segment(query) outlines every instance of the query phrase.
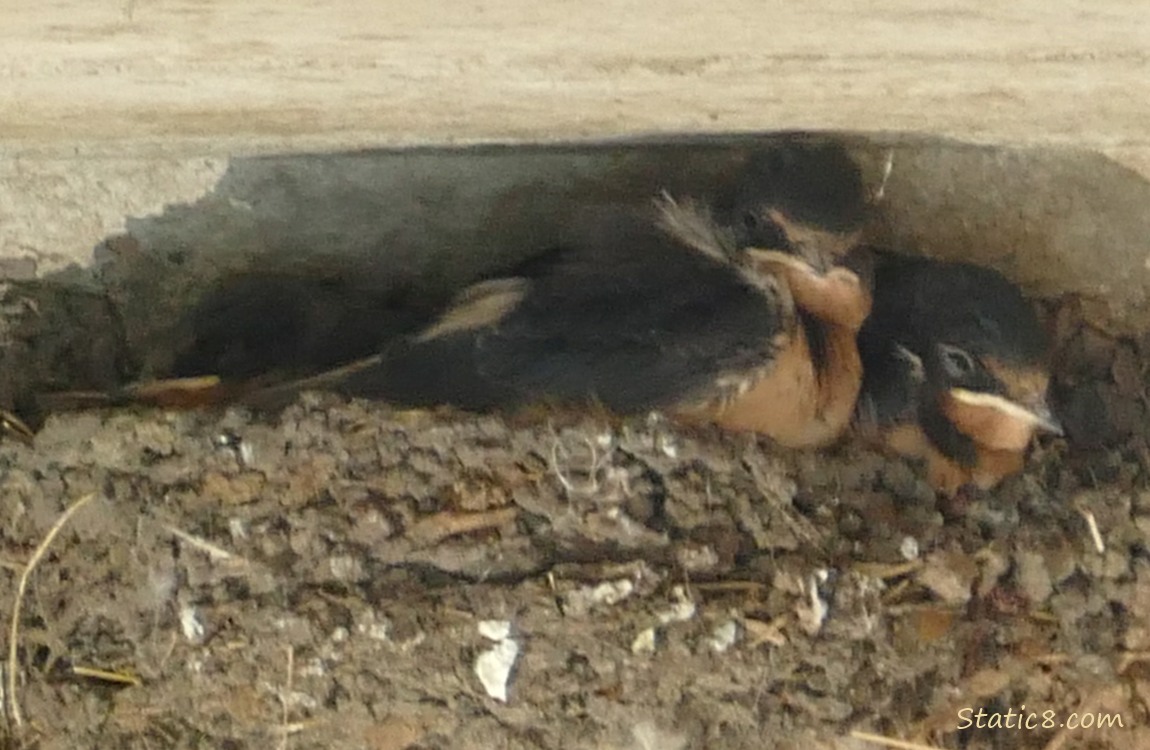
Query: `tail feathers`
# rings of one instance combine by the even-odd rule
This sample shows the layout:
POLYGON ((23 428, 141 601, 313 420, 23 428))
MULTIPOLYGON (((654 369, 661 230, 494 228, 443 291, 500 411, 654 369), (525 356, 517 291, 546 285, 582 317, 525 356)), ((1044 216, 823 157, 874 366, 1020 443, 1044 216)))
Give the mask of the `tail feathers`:
POLYGON ((36 404, 43 413, 50 413, 122 406, 139 405, 173 409, 193 409, 232 404, 240 404, 258 409, 283 408, 302 392, 310 390, 327 390, 344 391, 343 383, 353 375, 380 365, 381 355, 375 355, 332 370, 301 379, 268 384, 267 379, 242 381, 226 380, 214 375, 157 380, 131 384, 113 391, 67 391, 39 394, 36 404))
POLYGON ((319 391, 330 390, 354 396, 346 387, 346 383, 356 375, 380 367, 383 356, 377 354, 325 372, 303 378, 250 389, 239 397, 239 402, 254 409, 263 410, 272 410, 285 407, 300 394, 306 391, 319 391))
POLYGON ((45 412, 75 411, 85 409, 138 404, 168 408, 189 409, 203 407, 228 401, 236 389, 235 384, 223 381, 215 375, 151 381, 129 385, 113 391, 70 391, 42 394, 37 397, 38 406, 45 412))

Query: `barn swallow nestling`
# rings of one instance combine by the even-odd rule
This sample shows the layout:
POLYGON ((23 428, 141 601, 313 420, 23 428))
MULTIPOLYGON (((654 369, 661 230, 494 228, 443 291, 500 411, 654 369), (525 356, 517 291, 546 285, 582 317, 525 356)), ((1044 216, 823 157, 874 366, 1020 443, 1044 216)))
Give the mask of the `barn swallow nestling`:
POLYGON ((760 432, 790 446, 822 445, 837 438, 848 425, 862 378, 855 337, 871 306, 864 262, 839 268, 859 240, 869 209, 858 167, 839 144, 801 136, 784 140, 753 154, 744 162, 730 192, 714 209, 664 197, 653 211, 605 210, 585 212, 573 222, 565 242, 503 276, 473 285, 434 323, 417 336, 397 341, 379 356, 306 381, 306 385, 413 406, 451 405, 471 410, 512 410, 538 403, 575 404, 593 402, 619 414, 664 410, 685 421, 713 423, 728 429, 760 432))
MULTIPOLYGON (((647 211, 615 209, 583 212, 572 224, 565 241, 501 277, 474 284, 445 312, 419 334, 397 338, 379 355, 286 387, 326 388, 410 406, 449 405, 471 410, 514 409, 538 403, 597 403, 619 414, 664 410, 686 421, 715 423, 727 429, 757 431, 790 446, 822 445, 837 438, 849 424, 862 377, 855 337, 870 308, 869 284, 860 269, 843 266, 861 233, 867 205, 858 168, 840 146, 798 138, 772 146, 746 160, 729 199, 715 210, 665 198, 647 211)), ((239 398, 258 401, 270 391, 255 381, 213 377, 130 386, 110 400, 178 406, 239 398)))
POLYGON ((798 256, 817 271, 827 272, 860 244, 872 207, 858 166, 846 150, 836 142, 797 134, 776 145, 751 152, 744 161, 731 189, 716 202, 716 217, 733 231, 737 246, 785 250, 798 256))
POLYGON ((417 336, 394 344, 369 366, 356 368, 338 381, 336 391, 412 406, 452 405, 470 410, 512 410, 540 403, 569 404, 596 403, 619 415, 661 410, 688 422, 714 423, 726 429, 760 432, 787 446, 818 446, 836 439, 848 425, 862 377, 854 337, 870 309, 869 291, 854 272, 841 267, 823 275, 793 255, 777 251, 729 246, 723 231, 696 209, 665 200, 653 217, 615 209, 578 222, 570 240, 547 256, 531 260, 519 275, 483 282, 467 290, 440 319, 417 336), (817 352, 807 331, 815 325, 823 328, 817 352))
MULTIPOLYGON (((450 405, 470 410, 511 410, 539 403, 573 404, 595 402, 619 414, 664 410, 688 422, 713 422, 726 429, 758 431, 791 446, 821 445, 837 438, 849 423, 862 376, 854 338, 870 307, 869 291, 854 272, 839 266, 822 275, 793 255, 777 251, 732 248, 719 229, 708 235, 706 215, 667 201, 652 216, 612 210, 580 223, 570 242, 523 267, 518 275, 482 282, 466 290, 439 319, 416 336, 401 338, 379 355, 289 387, 323 388, 410 406, 450 405)), ((267 394, 255 381, 240 383, 209 377, 131 385, 118 394, 93 394, 86 404, 82 394, 61 394, 76 405, 139 403, 181 407, 234 399, 258 401, 267 394)))
POLYGON ((952 496, 965 484, 988 489, 1023 467, 1026 451, 1037 432, 1062 433, 1046 402, 1050 378, 1049 345, 1034 311, 1016 286, 994 271, 969 264, 893 256, 880 258, 874 271, 874 307, 858 338, 865 374, 857 415, 859 431, 896 453, 926 461, 929 481, 937 490, 952 496))

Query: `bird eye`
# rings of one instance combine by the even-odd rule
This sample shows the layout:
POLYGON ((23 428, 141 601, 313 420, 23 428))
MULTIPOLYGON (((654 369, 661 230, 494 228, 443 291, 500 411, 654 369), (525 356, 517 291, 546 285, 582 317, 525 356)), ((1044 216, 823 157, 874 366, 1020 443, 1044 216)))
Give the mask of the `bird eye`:
POLYGON ((790 246, 786 233, 775 221, 753 210, 748 210, 742 214, 743 236, 747 245, 766 249, 789 250, 790 246))
POLYGON ((961 379, 969 376, 975 372, 976 366, 974 359, 966 352, 960 348, 940 343, 938 347, 941 361, 947 375, 954 379, 961 379))

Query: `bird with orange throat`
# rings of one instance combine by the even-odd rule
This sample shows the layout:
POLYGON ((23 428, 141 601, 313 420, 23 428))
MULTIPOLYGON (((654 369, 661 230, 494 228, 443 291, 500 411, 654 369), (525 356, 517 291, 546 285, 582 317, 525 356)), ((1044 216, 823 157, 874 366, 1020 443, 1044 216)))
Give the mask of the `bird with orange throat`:
MULTIPOLYGON (((765 434, 785 446, 808 447, 832 443, 848 428, 863 378, 856 337, 872 306, 865 256, 856 252, 870 208, 858 166, 838 143, 797 135, 773 143, 747 157, 730 193, 710 206, 663 196, 647 209, 597 208, 578 212, 561 243, 501 276, 473 284, 425 329, 391 342, 378 354, 288 386, 323 388, 406 406, 451 406, 469 410, 514 410, 539 404, 595 404, 620 415, 661 411, 679 420, 765 434)), ((57 394, 46 399, 46 406, 129 402, 176 405, 238 400, 258 401, 269 392, 261 378, 227 378, 209 372, 206 377, 136 384, 114 394, 57 394)), ((242 305, 246 315, 264 315, 273 326, 277 311, 242 305)), ((257 331, 261 321, 248 321, 236 327, 257 331)), ((218 295, 210 303, 236 305, 218 295)))
POLYGON ((1023 468, 1028 448, 1038 434, 1061 434, 1061 427, 1048 405, 1047 394, 1051 377, 1050 345, 1034 310, 1018 287, 994 270, 965 263, 881 255, 874 268, 874 305, 858 339, 865 375, 856 419, 861 433, 897 454, 925 461, 928 480, 941 493, 952 496, 967 485, 987 490, 1023 468))

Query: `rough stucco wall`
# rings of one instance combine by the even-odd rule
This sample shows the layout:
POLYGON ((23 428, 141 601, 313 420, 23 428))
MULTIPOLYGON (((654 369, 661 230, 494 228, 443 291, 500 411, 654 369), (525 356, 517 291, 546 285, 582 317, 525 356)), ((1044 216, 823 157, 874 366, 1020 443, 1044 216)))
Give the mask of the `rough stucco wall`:
POLYGON ((105 236, 123 231, 128 217, 161 213, 166 204, 192 202, 211 190, 226 169, 227 159, 208 157, 187 158, 167 157, 143 158, 126 153, 118 157, 38 157, 16 153, 0 158, 0 276, 20 278, 55 271, 72 263, 89 263, 93 247, 105 236))
MULTIPOLYGON (((798 3, 729 0, 700 7, 683 1, 647 2, 380 4, 357 0, 285 4, 163 0, 91 3, 65 2, 4 8, 0 31, 0 70, 6 87, 0 109, 0 272, 17 276, 91 262, 93 246, 127 227, 168 226, 165 242, 204 251, 216 266, 243 265, 245 252, 333 252, 361 241, 371 222, 400 227, 372 247, 461 278, 469 262, 454 256, 460 235, 446 228, 478 221, 513 179, 562 181, 565 166, 500 162, 469 173, 465 158, 436 162, 423 187, 468 181, 475 192, 453 221, 444 219, 444 199, 422 200, 388 158, 341 173, 348 160, 299 159, 269 178, 268 162, 244 157, 408 144, 608 137, 648 132, 843 129, 876 134, 859 148, 870 161, 893 142, 884 132, 915 131, 973 142, 1025 146, 1025 151, 973 150, 951 141, 902 140, 886 201, 893 241, 909 249, 990 262, 1042 294, 1071 290, 1097 296, 1102 314, 1116 315, 1128 330, 1149 323, 1145 181, 1080 149, 1101 152, 1150 175, 1150 135, 1144 130, 1150 93, 1150 15, 1133 2, 944 3, 940 0, 798 3), (244 213, 261 189, 281 196, 272 214, 244 213), (318 224, 337 227, 325 235, 307 229, 318 224), (161 215, 165 204, 195 205, 161 215)), ((593 195, 617 175, 591 157, 583 186, 593 195)), ((643 191, 674 186, 675 176, 651 167, 635 185, 643 191)), ((516 229, 494 243, 506 250, 533 237, 516 229)), ((695 158, 694 186, 714 167, 695 158)), ((538 203, 525 224, 554 209, 538 203)))

